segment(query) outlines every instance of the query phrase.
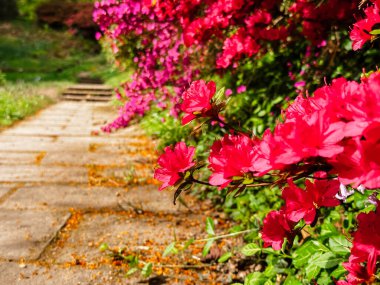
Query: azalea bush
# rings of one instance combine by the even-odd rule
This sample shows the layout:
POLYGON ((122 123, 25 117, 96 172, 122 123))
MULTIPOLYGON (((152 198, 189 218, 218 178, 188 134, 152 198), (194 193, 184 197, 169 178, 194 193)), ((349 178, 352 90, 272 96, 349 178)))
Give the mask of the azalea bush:
POLYGON ((207 164, 195 160, 195 147, 179 142, 173 147, 166 147, 158 162, 159 167, 155 170, 155 178, 163 182, 160 191, 172 185, 176 188, 175 197, 179 196, 181 192, 187 190, 195 183, 226 188, 230 194, 237 195, 243 191, 265 186, 275 186, 280 190, 283 203, 280 209, 269 212, 263 221, 261 233, 264 248, 270 246, 274 250, 282 250, 283 256, 293 261, 287 261, 285 266, 304 267, 306 278, 310 281, 325 277, 327 273, 332 276, 331 281, 337 281, 345 272, 341 265, 348 271, 345 281, 341 280, 337 284, 354 284, 371 283, 376 280, 377 261, 380 248, 380 233, 377 228, 380 222, 379 212, 372 211, 378 204, 376 189, 380 188, 380 161, 376 151, 380 146, 380 72, 375 72, 363 77, 361 83, 340 78, 333 81, 331 85, 317 89, 312 96, 305 98, 302 93, 287 108, 273 130, 267 129, 261 138, 247 133, 230 125, 220 114, 223 105, 215 95, 216 90, 214 82, 196 81, 184 93, 181 109, 185 114, 181 123, 186 124, 192 120, 205 118, 209 124, 221 124, 228 132, 220 139, 215 141, 211 147, 207 167, 212 173, 207 182, 200 180, 202 169, 207 164), (340 205, 357 190, 368 199, 368 205, 359 210, 357 230, 351 233, 349 228, 345 229, 340 221, 345 219, 345 209, 340 205), (326 234, 323 227, 315 229, 316 224, 327 221, 330 227, 326 234), (310 260, 297 261, 297 257, 305 258, 302 248, 317 247, 306 250, 310 260), (333 218, 329 208, 338 208, 334 213, 338 218, 333 218), (343 262, 347 254, 351 253, 347 261, 343 262), (293 244, 297 250, 292 252, 293 244))
MULTIPOLYGON (((179 104, 183 92, 191 81, 201 78, 215 79, 218 77, 231 95, 235 95, 245 87, 255 97, 259 97, 263 89, 267 88, 264 98, 256 103, 261 104, 272 99, 274 95, 284 98, 291 96, 295 88, 300 89, 319 86, 326 76, 348 75, 357 76, 362 69, 352 60, 353 54, 347 33, 349 26, 355 22, 354 14, 360 14, 359 1, 330 0, 326 1, 307 1, 303 0, 289 1, 251 1, 237 0, 199 1, 193 0, 171 1, 124 1, 108 0, 95 3, 94 19, 102 31, 96 36, 113 50, 116 64, 123 68, 133 68, 135 72, 116 94, 123 104, 115 121, 104 128, 107 132, 127 126, 134 117, 144 115, 154 106, 169 110, 172 116, 176 116, 180 113, 179 104), (270 66, 271 73, 267 72, 270 66)), ((376 53, 364 58, 364 53, 358 59, 366 63, 366 68, 373 70, 376 66, 376 53)))
MULTIPOLYGON (((159 137, 163 153, 158 160, 155 178, 163 183, 159 190, 174 189, 174 202, 184 190, 197 189, 203 197, 220 198, 218 207, 241 224, 231 231, 248 233, 245 237, 246 244, 241 250, 243 254, 265 265, 261 271, 248 274, 244 284, 371 284, 378 281, 378 259, 380 247, 378 200, 380 184, 380 159, 377 154, 380 143, 380 73, 376 71, 379 54, 376 49, 380 16, 378 1, 302 0, 277 0, 249 1, 239 0, 123 1, 109 0, 96 3, 94 17, 101 30, 97 37, 113 51, 115 63, 122 68, 133 68, 135 72, 116 94, 122 104, 117 119, 103 129, 108 132, 126 126, 137 116, 144 116, 143 125, 153 135, 159 137)), ((205 252, 211 248, 207 242, 205 252)))

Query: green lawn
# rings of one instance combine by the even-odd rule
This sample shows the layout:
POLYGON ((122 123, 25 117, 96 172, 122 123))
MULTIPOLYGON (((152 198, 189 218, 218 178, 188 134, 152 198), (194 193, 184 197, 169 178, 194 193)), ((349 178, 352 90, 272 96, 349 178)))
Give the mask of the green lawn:
POLYGON ((66 31, 55 31, 47 28, 39 27, 35 24, 31 22, 23 22, 19 21, 10 23, 0 23, 0 69, 5 75, 7 81, 15 82, 18 81, 33 82, 60 81, 75 81, 79 73, 85 72, 97 77, 107 80, 119 73, 111 68, 103 54, 99 52, 100 48, 94 41, 86 40, 73 35, 66 31))
POLYGON ((38 87, 34 84, 27 84, 7 84, 4 86, 0 87, 0 128, 9 126, 16 121, 20 120, 44 107, 53 102, 53 99, 50 97, 42 95, 41 91, 44 86, 38 86, 38 87))

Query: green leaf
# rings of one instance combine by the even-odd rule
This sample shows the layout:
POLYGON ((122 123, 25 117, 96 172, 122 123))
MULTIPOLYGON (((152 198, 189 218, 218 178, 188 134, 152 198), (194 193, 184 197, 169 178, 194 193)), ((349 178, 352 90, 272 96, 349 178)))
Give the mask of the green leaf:
POLYGON ((324 223, 321 228, 321 236, 327 237, 332 236, 337 234, 338 232, 335 226, 329 223, 324 223))
POLYGON ((190 245, 194 243, 195 239, 193 238, 189 239, 185 244, 183 250, 186 250, 190 245))
POLYGON ((335 253, 339 255, 345 255, 349 253, 350 253, 350 249, 352 246, 351 242, 346 239, 343 235, 338 235, 340 236, 335 236, 330 238, 329 241, 329 245, 331 250, 335 253))
POLYGON ((214 226, 214 222, 212 218, 208 217, 206 219, 206 231, 209 235, 213 235, 213 236, 215 235, 214 226))
POLYGON ((347 272, 347 270, 341 265, 340 264, 338 268, 336 268, 333 272, 332 271, 330 275, 335 278, 337 279, 347 272))
POLYGON ((288 275, 288 276, 285 281, 283 285, 302 285, 302 282, 297 279, 296 278, 296 277, 288 275))
POLYGON ((317 281, 317 284, 320 285, 330 285, 331 283, 331 279, 329 275, 326 271, 323 271, 320 275, 320 276, 317 281))
POLYGON ((337 257, 334 253, 330 252, 329 252, 322 254, 320 257, 313 261, 313 263, 314 265, 319 267, 320 268, 326 269, 334 267, 339 264, 342 260, 341 258, 337 257))
POLYGON ((310 241, 307 241, 307 242, 297 249, 293 254, 293 265, 297 268, 303 268, 308 262, 311 256, 315 254, 318 250, 319 249, 318 245, 315 244, 310 241))
POLYGON ((232 257, 232 253, 230 252, 228 252, 224 254, 218 259, 218 263, 223 263, 230 259, 232 257))
POLYGON ((176 252, 176 247, 175 249, 176 243, 177 242, 173 242, 169 244, 165 249, 163 255, 163 257, 165 257, 170 254, 176 252))
POLYGON ((220 103, 220 102, 224 101, 225 97, 225 87, 224 87, 220 89, 219 89, 215 95, 214 94, 214 99, 216 103, 220 103))
POLYGON ((151 263, 146 263, 143 268, 141 272, 142 276, 146 278, 150 276, 152 274, 153 270, 153 264, 151 263))
POLYGON ((109 249, 109 245, 107 243, 103 243, 99 246, 99 250, 101 251, 105 251, 109 249))
POLYGON ((318 275, 321 269, 317 266, 315 264, 311 263, 312 264, 308 264, 305 268, 307 278, 310 282, 313 278, 314 280, 318 275))
POLYGON ((370 31, 370 34, 373 35, 380 35, 380 29, 377 29, 370 31))
POLYGON ((261 252, 261 248, 256 244, 255 243, 251 243, 246 245, 241 249, 241 253, 245 255, 246 256, 252 256, 260 252, 261 252))
POLYGON ((209 252, 213 244, 214 240, 215 239, 210 239, 212 240, 208 240, 204 247, 202 251, 202 256, 205 257, 209 252))
POLYGON ((126 276, 130 276, 134 274, 134 273, 138 271, 138 268, 136 267, 134 267, 129 270, 128 271, 126 274, 126 276))
POLYGON ((244 282, 244 285, 262 285, 267 281, 267 277, 266 277, 260 272, 255 272, 247 275, 244 282))
POLYGON ((183 191, 187 191, 192 185, 192 183, 190 182, 186 182, 186 181, 180 185, 177 189, 174 194, 173 200, 173 204, 176 205, 176 202, 177 200, 180 196, 183 191))

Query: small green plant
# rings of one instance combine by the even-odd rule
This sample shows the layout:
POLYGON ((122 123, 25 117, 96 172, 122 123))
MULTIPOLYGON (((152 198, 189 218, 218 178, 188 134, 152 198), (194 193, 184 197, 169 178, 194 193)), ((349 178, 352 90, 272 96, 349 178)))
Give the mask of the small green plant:
POLYGON ((126 248, 114 249, 110 248, 107 243, 100 244, 99 250, 107 253, 109 257, 111 257, 113 261, 119 261, 128 264, 129 269, 126 273, 126 277, 133 275, 139 271, 143 278, 149 278, 153 272, 153 264, 150 262, 145 262, 139 259, 138 255, 130 254, 128 253, 126 248))
POLYGON ((8 126, 15 122, 15 121, 20 120, 32 114, 51 103, 52 99, 48 98, 37 93, 38 91, 34 89, 30 86, 26 84, 20 84, 16 85, 5 85, 4 87, 0 87, 0 126, 8 126))
POLYGON ((0 86, 4 86, 6 83, 6 76, 0 69, 0 86))

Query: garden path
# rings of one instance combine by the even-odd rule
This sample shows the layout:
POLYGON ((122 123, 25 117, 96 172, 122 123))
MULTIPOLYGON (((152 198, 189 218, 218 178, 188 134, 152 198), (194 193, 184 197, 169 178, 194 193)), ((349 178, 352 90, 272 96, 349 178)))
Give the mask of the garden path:
POLYGON ((0 133, 0 284, 40 285, 107 284, 210 284, 219 284, 212 268, 202 267, 196 270, 177 267, 186 258, 189 264, 199 266, 200 262, 194 255, 199 255, 200 247, 195 246, 179 260, 175 257, 162 257, 162 252, 174 239, 183 240, 204 236, 203 231, 208 205, 196 203, 189 197, 185 199, 192 210, 182 205, 174 206, 172 202, 172 193, 157 191, 157 186, 151 178, 154 158, 154 143, 144 136, 137 124, 111 135, 99 133, 99 128, 114 115, 106 103, 61 102, 42 111, 35 116, 19 123, 15 126, 0 133), (143 279, 137 274, 126 280, 127 264, 99 250, 101 243, 108 243, 111 248, 116 250, 125 247, 124 253, 136 255, 143 261, 155 263, 154 273, 150 279, 143 279))

